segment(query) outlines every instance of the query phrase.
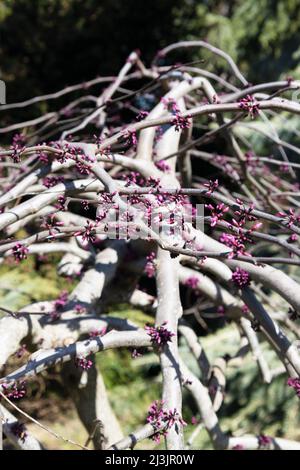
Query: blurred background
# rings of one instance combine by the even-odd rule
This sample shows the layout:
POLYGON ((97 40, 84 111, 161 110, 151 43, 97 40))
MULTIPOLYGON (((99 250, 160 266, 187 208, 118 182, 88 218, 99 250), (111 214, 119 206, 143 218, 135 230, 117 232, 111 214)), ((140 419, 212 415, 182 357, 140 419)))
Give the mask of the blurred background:
MULTIPOLYGON (((230 54, 252 83, 276 79, 289 70, 295 76, 299 75, 300 37, 300 0, 233 0, 229 1, 217 0, 32 0, 0 0, 0 76, 7 82, 8 103, 31 97, 37 94, 54 91, 65 86, 105 74, 116 74, 130 52, 137 48, 141 50, 143 60, 149 64, 158 50, 171 43, 180 40, 205 39, 230 54)), ((224 68, 224 61, 196 48, 185 52, 181 50, 168 56, 169 60, 178 59, 182 61, 205 58, 207 67, 216 71, 216 67, 224 68)))
MULTIPOLYGON (((131 51, 140 48, 142 60, 148 65, 160 49, 173 42, 185 40, 204 39, 230 54, 251 83, 275 80, 289 76, 300 78, 300 0, 232 0, 227 2, 220 0, 42 0, 1 0, 0 5, 0 78, 6 82, 8 104, 53 91, 102 75, 116 75, 131 51)), ((261 433, 300 439, 299 422, 299 404, 294 392, 285 386, 285 378, 281 376, 269 386, 264 385, 258 375, 256 366, 249 354, 242 371, 237 369, 230 372, 225 401, 221 413, 223 429, 228 432, 261 433)), ((101 369, 115 410, 126 433, 144 421, 150 403, 160 395, 160 381, 157 358, 151 354, 132 360, 129 351, 107 351, 101 354, 101 369)), ((63 289, 71 291, 75 281, 59 278, 54 268, 56 261, 54 257, 42 260, 30 258, 18 266, 0 266, 0 306, 17 309, 33 301, 56 298, 63 289)), ((68 437, 81 441, 85 439, 84 431, 78 421, 74 410, 60 383, 58 374, 54 370, 46 375, 41 375, 31 387, 27 401, 22 402, 23 408, 58 432, 65 434, 68 420, 68 437)), ((238 338, 234 329, 224 321, 224 328, 219 329, 213 324, 204 335, 203 343, 210 355, 210 359, 237 350, 238 338)), ((202 68, 222 74, 224 70, 224 62, 202 49, 194 48, 170 53, 166 59, 160 59, 160 65, 203 59, 202 68)), ((131 319, 142 325, 153 319, 143 312, 131 309, 126 305, 120 305, 111 313, 131 319)), ((204 430, 193 444, 194 448, 210 448, 204 430)), ((197 410, 191 401, 189 415, 183 417, 188 422, 187 435, 193 431, 192 417, 197 410)), ((57 449, 61 444, 44 433, 48 447, 57 449)), ((35 109, 31 107, 20 111, 20 117, 30 118, 35 109)), ((271 352, 266 352, 267 359, 276 365, 276 360, 271 352)), ((187 349, 182 339, 181 346, 183 355, 187 349)), ((11 116, 1 116, 3 120, 10 123, 11 116)), ((153 449, 154 443, 150 440, 146 445, 153 449)), ((190 367, 197 372, 196 364, 191 363, 190 367)), ((201 419, 195 414, 196 422, 201 419)))

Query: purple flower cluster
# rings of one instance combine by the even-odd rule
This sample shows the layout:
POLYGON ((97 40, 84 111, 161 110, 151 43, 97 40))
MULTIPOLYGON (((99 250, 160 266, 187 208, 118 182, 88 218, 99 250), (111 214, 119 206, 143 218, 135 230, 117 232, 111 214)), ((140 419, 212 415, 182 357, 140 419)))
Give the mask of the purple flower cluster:
POLYGON ((104 205, 106 204, 110 205, 114 202, 114 198, 116 194, 116 192, 110 193, 106 192, 102 192, 104 193, 101 193, 99 199, 99 203, 104 205))
POLYGON ((135 359, 142 356, 142 353, 138 351, 138 350, 134 348, 135 349, 131 349, 131 356, 134 360, 135 359))
POLYGON ((189 277, 185 282, 185 285, 188 287, 192 288, 190 289, 195 289, 197 288, 199 283, 199 279, 195 276, 193 276, 189 277))
POLYGON ((63 226, 65 224, 61 221, 56 220, 55 215, 54 213, 42 218, 42 220, 41 227, 42 227, 49 231, 49 235, 53 236, 59 231, 59 227, 63 226))
POLYGON ((146 257, 147 261, 147 262, 145 266, 145 272, 148 277, 151 278, 155 275, 156 268, 155 267, 155 258, 156 256, 154 252, 152 252, 146 257))
POLYGON ((167 433, 165 428, 161 429, 160 429, 162 426, 164 421, 165 411, 163 410, 163 406, 164 402, 156 400, 156 401, 152 403, 149 409, 147 418, 147 422, 151 424, 156 432, 155 433, 152 437, 153 440, 158 443, 160 442, 160 438, 161 436, 165 436, 167 433))
POLYGON ((26 383, 25 381, 21 381, 19 382, 15 382, 12 384, 2 384, 3 390, 4 395, 8 398, 11 399, 19 399, 23 398, 26 394, 26 383))
POLYGON ((173 98, 163 98, 165 97, 161 98, 161 102, 166 110, 175 114, 178 114, 180 110, 176 102, 173 98))
POLYGON ((166 162, 165 160, 159 160, 161 161, 157 161, 155 164, 158 169, 164 172, 168 172, 170 171, 170 167, 166 162))
POLYGON ((239 101, 239 108, 245 111, 250 115, 252 119, 256 117, 259 113, 259 103, 256 102, 255 98, 251 95, 247 95, 247 96, 243 98, 239 101))
MULTIPOLYGON (((87 308, 82 305, 78 303, 79 304, 76 304, 74 308, 76 313, 79 314, 87 313, 86 312, 87 308)), ((79 271, 78 275, 79 277, 81 273, 79 271)))
POLYGON ((277 215, 285 219, 287 224, 287 227, 291 229, 292 225, 299 224, 300 222, 300 216, 296 214, 294 209, 289 209, 288 214, 287 214, 283 212, 279 212, 277 215))
POLYGON ((290 168, 288 164, 282 164, 281 166, 280 164, 280 168, 279 166, 281 172, 286 173, 288 173, 290 168))
POLYGON ((298 239, 298 238, 297 234, 294 233, 290 235, 287 241, 289 243, 295 243, 298 239))
POLYGON ((187 116, 185 117, 179 114, 176 114, 174 118, 172 119, 171 124, 175 126, 175 130, 178 131, 190 128, 191 125, 190 116, 187 116))
POLYGON ((82 161, 78 161, 75 163, 75 167, 79 174, 84 175, 89 175, 91 166, 89 164, 81 162, 82 161))
POLYGON ((21 154, 22 152, 25 148, 26 141, 26 137, 22 134, 15 134, 12 140, 12 144, 9 149, 13 151, 11 157, 14 163, 20 163, 21 159, 21 154))
POLYGON ((155 178, 151 176, 150 177, 146 179, 146 182, 147 186, 148 186, 159 189, 160 185, 160 180, 159 178, 155 178))
MULTIPOLYGON (((251 228, 246 228, 245 226, 248 221, 253 221, 257 220, 255 216, 251 213, 254 209, 254 205, 252 203, 247 209, 239 199, 236 200, 239 205, 239 209, 234 212, 238 219, 233 219, 228 223, 226 222, 228 229, 232 232, 234 232, 230 234, 226 233, 221 234, 220 239, 219 237, 220 242, 231 248, 232 252, 228 256, 229 259, 239 255, 251 256, 251 254, 246 251, 246 243, 253 244, 252 233, 257 230, 261 227, 262 223, 258 222, 254 223, 251 228)), ((220 220, 220 215, 216 214, 216 219, 220 220)))
POLYGON ((64 182, 64 178, 60 176, 52 176, 54 177, 47 176, 49 177, 45 177, 42 181, 42 183, 46 188, 50 189, 49 188, 53 187, 62 182, 64 182))
POLYGON ((84 370, 87 370, 91 368, 93 364, 93 362, 89 359, 85 357, 80 357, 82 356, 75 358, 75 363, 76 367, 80 368, 84 370))
POLYGON ((243 288, 249 285, 250 283, 250 276, 247 271, 244 270, 238 267, 237 267, 233 273, 232 274, 232 280, 234 284, 240 288, 243 288))
POLYGON ((148 116, 149 112, 143 110, 142 109, 136 117, 137 122, 138 121, 142 121, 143 120, 148 116))
POLYGON ((183 426, 186 426, 186 424, 176 409, 172 410, 164 410, 163 408, 164 402, 157 400, 152 403, 149 409, 147 418, 147 422, 151 424, 155 432, 152 437, 155 442, 159 443, 161 436, 166 436, 170 428, 179 423, 183 426))
POLYGON ((102 144, 104 139, 100 136, 94 135, 95 142, 97 146, 100 151, 100 155, 104 155, 108 157, 111 152, 111 147, 109 146, 105 147, 105 148, 100 150, 102 144))
POLYGON ((179 423, 183 426, 186 426, 187 424, 182 418, 176 408, 173 409, 175 410, 169 410, 166 416, 165 420, 167 421, 167 425, 168 429, 179 423))
POLYGON ((173 339, 171 338, 176 335, 165 327, 166 323, 168 322, 164 322, 161 326, 154 327, 147 325, 145 327, 145 331, 146 329, 147 333, 151 338, 151 342, 160 348, 161 348, 173 339))
POLYGON ((12 253, 16 262, 20 262, 26 259, 27 259, 28 249, 26 246, 20 243, 16 243, 12 249, 12 253))
POLYGON ((143 186, 145 183, 145 179, 137 172, 133 172, 133 171, 131 172, 125 176, 122 177, 125 178, 126 182, 126 186, 134 185, 143 186))
POLYGON ((25 135, 23 134, 18 134, 18 133, 14 135, 12 141, 12 145, 20 147, 24 147, 27 141, 27 139, 25 135))
POLYGON ((243 314, 247 315, 250 311, 247 305, 245 304, 243 305, 241 311, 242 309, 243 314))
POLYGON ((222 155, 215 155, 215 163, 221 167, 223 172, 230 176, 232 178, 237 181, 239 181, 240 178, 239 175, 233 166, 229 163, 228 162, 226 157, 222 155))
POLYGON ((68 301, 68 292, 64 290, 64 291, 61 292, 58 297, 54 302, 54 308, 52 312, 50 314, 50 318, 53 322, 59 319, 61 314, 61 312, 68 301))
POLYGON ((59 195, 57 199, 57 203, 55 204, 55 208, 60 211, 65 211, 66 209, 65 205, 67 200, 65 196, 63 195, 59 195))
POLYGON ((300 398, 300 379, 298 378, 289 378, 287 381, 287 385, 295 390, 297 396, 300 398))
POLYGON ((83 240, 83 241, 88 242, 95 243, 96 241, 95 227, 97 226, 89 221, 87 221, 85 226, 83 230, 75 233, 76 236, 81 235, 83 240))
POLYGON ((205 204, 205 208, 209 210, 211 213, 211 224, 210 222, 211 227, 213 227, 217 224, 219 220, 222 220, 224 216, 229 209, 229 207, 222 203, 218 204, 217 204, 215 208, 212 204, 205 204))
MULTIPOLYGON (((249 235, 250 231, 243 232, 241 228, 237 228, 238 233, 237 235, 222 233, 219 239, 221 243, 225 244, 227 246, 233 250, 228 254, 228 258, 230 259, 235 257, 235 255, 239 255, 252 256, 246 249, 245 242, 252 243, 253 242, 249 235)), ((233 226, 229 226, 230 229, 233 226)))
POLYGON ((49 155, 45 152, 41 151, 37 151, 37 154, 39 158, 39 160, 41 163, 48 164, 49 162, 49 155))
POLYGON ((83 200, 81 201, 81 205, 83 209, 83 210, 88 211, 90 209, 90 205, 89 201, 85 200, 83 200))
POLYGON ((132 147, 136 148, 138 142, 137 139, 136 132, 137 131, 128 129, 123 133, 123 137, 125 138, 126 145, 128 145, 132 147))
POLYGON ((52 145, 57 151, 55 158, 58 162, 62 164, 65 163, 70 156, 71 153, 75 151, 74 150, 68 143, 64 144, 63 145, 58 142, 52 142, 52 145))
POLYGON ((63 290, 59 295, 57 299, 55 300, 54 305, 55 309, 58 310, 62 310, 65 305, 67 304, 68 300, 68 292, 65 290, 63 290))
POLYGON ((258 435, 258 440, 259 448, 269 447, 268 446, 272 443, 272 438, 263 434, 262 433, 259 437, 258 435))
POLYGON ((13 152, 11 156, 12 159, 15 164, 17 164, 21 162, 21 157, 20 157, 22 149, 21 149, 17 146, 14 145, 10 147, 10 151, 11 149, 13 152))
POLYGON ((203 186, 207 188, 206 196, 207 195, 209 196, 218 188, 219 184, 217 179, 215 180, 209 180, 208 183, 204 183, 203 186))
POLYGON ((236 201, 239 206, 239 209, 234 212, 238 217, 239 223, 240 221, 244 225, 246 221, 254 221, 258 219, 252 213, 255 208, 254 203, 251 203, 247 209, 241 200, 237 198, 236 201))
POLYGON ((105 335, 107 331, 107 327, 105 325, 101 330, 97 330, 95 329, 90 331, 89 333, 89 337, 91 338, 95 338, 99 336, 101 337, 101 336, 105 335))

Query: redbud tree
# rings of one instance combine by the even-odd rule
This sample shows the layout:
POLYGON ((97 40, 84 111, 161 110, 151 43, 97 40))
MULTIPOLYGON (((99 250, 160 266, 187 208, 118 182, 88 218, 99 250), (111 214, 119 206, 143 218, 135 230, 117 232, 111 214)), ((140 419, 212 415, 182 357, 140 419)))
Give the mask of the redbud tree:
MULTIPOLYGON (((21 408, 27 387, 40 374, 55 365, 60 368, 62 379, 90 436, 88 442, 72 442, 80 448, 127 449, 146 439, 163 442, 168 450, 186 448, 186 410, 189 405, 183 397, 183 387, 191 395, 199 414, 201 423, 215 449, 300 449, 300 443, 273 435, 230 435, 222 429, 219 416, 224 401, 227 372, 235 360, 243 372, 243 359, 249 353, 260 371, 261 383, 269 384, 279 375, 286 375, 285 384, 300 396, 300 365, 299 338, 300 286, 291 269, 300 264, 300 222, 299 201, 297 129, 291 128, 286 141, 272 122, 285 122, 300 113, 300 105, 295 98, 300 82, 291 79, 251 85, 228 54, 202 41, 174 43, 160 51, 150 65, 146 65, 138 52, 132 52, 116 77, 101 77, 43 96, 0 106, 0 112, 10 120, 0 131, 4 141, 0 150, 0 198, 1 262, 15 265, 31 257, 39 258, 56 253, 58 274, 77 280, 71 293, 62 291, 57 299, 32 303, 15 312, 3 307, 0 322, 0 413, 5 437, 18 449, 43 449, 44 445, 24 425, 34 419, 21 408), (161 374, 161 392, 138 427, 126 437, 113 410, 100 370, 95 364, 95 357, 107 349, 127 349, 134 358, 151 351, 158 356, 161 374), (198 325, 211 315, 235 326, 240 338, 240 346, 235 353, 210 361, 210 353, 202 345, 198 325), (191 47, 205 48, 225 61, 222 74, 209 72, 205 62, 161 65, 161 58, 172 64, 172 51, 191 47), (154 321, 141 327, 130 320, 107 314, 107 307, 122 301, 151 313, 154 321), (191 372, 177 345, 183 338, 198 365, 198 373, 191 372), (33 108, 51 110, 18 123, 17 112, 33 108), (262 343, 275 352, 279 363, 275 369, 269 364, 262 349, 262 343), (25 355, 21 366, 7 372, 7 362, 16 355, 21 359, 28 348, 32 355, 25 355), (257 150, 254 139, 258 133, 263 135, 264 148, 273 152, 257 150), (63 96, 64 106, 56 105, 63 96), (212 306, 207 312, 205 301, 212 306)), ((59 439, 69 440, 68 435, 60 436, 46 428, 59 439)))

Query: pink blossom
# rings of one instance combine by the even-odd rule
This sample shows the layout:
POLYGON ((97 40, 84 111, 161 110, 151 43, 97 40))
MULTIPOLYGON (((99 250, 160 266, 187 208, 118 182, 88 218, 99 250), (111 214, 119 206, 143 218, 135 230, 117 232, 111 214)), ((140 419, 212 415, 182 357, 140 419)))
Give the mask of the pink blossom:
POLYGON ((298 378, 289 378, 287 381, 287 385, 295 390, 297 396, 300 398, 300 379, 298 378))
POLYGON ((155 442, 160 443, 160 436, 166 436, 170 428, 179 424, 185 427, 187 423, 183 420, 181 416, 178 412, 176 408, 168 410, 163 409, 164 402, 157 400, 151 404, 148 412, 147 421, 149 423, 152 425, 155 432, 152 438, 155 442))
POLYGON ((145 266, 145 272, 149 278, 154 277, 156 271, 155 262, 155 258, 156 256, 154 252, 151 252, 147 257, 147 262, 145 266))
POLYGON ((57 199, 57 203, 55 204, 55 208, 59 210, 60 211, 65 211, 66 209, 65 205, 67 200, 65 196, 63 195, 59 195, 57 199))
POLYGON ((26 382, 24 381, 17 381, 12 384, 8 384, 4 383, 2 385, 4 395, 6 396, 10 399, 19 399, 23 398, 26 394, 26 382))
POLYGON ((26 246, 21 243, 17 242, 12 249, 12 253, 15 259, 18 263, 26 259, 27 259, 27 255, 29 251, 29 250, 26 246))
POLYGON ((298 240, 298 236, 294 233, 290 235, 287 241, 289 242, 287 243, 294 243, 298 240))
POLYGON ((239 108, 243 110, 250 114, 250 115, 252 119, 256 117, 259 113, 259 104, 252 95, 247 95, 246 97, 242 98, 239 102, 239 108))
POLYGON ((55 236, 56 233, 59 232, 59 227, 63 226, 65 224, 61 221, 59 221, 55 218, 55 214, 54 213, 42 218, 41 228, 42 227, 48 230, 49 230, 49 235, 54 236, 55 236))
POLYGON ((75 233, 74 235, 77 236, 79 235, 82 236, 83 241, 94 243, 96 242, 96 235, 95 231, 96 225, 91 222, 87 220, 86 225, 85 225, 83 230, 80 231, 75 233))
POLYGON ((46 177, 42 180, 42 184, 49 189, 50 188, 55 186, 60 183, 64 181, 64 178, 59 176, 54 176, 56 177, 46 177))
POLYGON ((224 203, 219 203, 221 204, 217 204, 215 207, 211 204, 206 204, 205 207, 207 209, 211 212, 211 227, 214 227, 217 223, 218 221, 223 219, 224 215, 228 212, 229 208, 227 205, 226 207, 224 203))
POLYGON ((136 132, 135 130, 127 129, 129 130, 124 131, 123 136, 125 139, 126 146, 127 145, 132 146, 135 148, 136 148, 138 142, 137 139, 136 132))
POLYGON ((272 438, 263 434, 262 433, 259 437, 258 435, 258 440, 259 446, 260 448, 267 447, 272 443, 272 438))
POLYGON ((148 116, 149 112, 143 110, 142 109, 136 117, 137 122, 138 121, 142 121, 143 120, 148 116))
POLYGON ((80 368, 84 370, 87 370, 91 368, 93 364, 93 363, 91 360, 81 356, 75 359, 75 363, 76 367, 80 368))
POLYGON ((157 168, 164 172, 168 172, 170 171, 170 167, 166 162, 165 160, 159 160, 161 161, 157 161, 155 164, 157 168))
POLYGON ((164 322, 161 326, 154 327, 147 325, 146 324, 145 329, 147 333, 151 338, 151 342, 155 345, 161 348, 167 344, 168 342, 172 341, 172 337, 176 335, 165 327, 166 323, 168 322, 164 322))
POLYGON ((297 214, 296 214, 294 209, 289 209, 287 214, 283 212, 279 212, 277 215, 285 220, 286 223, 288 228, 290 228, 293 226, 291 225, 299 224, 300 222, 300 216, 297 214))
POLYGON ((165 109, 175 114, 178 114, 180 111, 178 106, 176 102, 173 98, 164 98, 164 96, 161 100, 162 104, 163 104, 165 109))
POLYGON ((62 310, 65 305, 67 304, 68 300, 68 292, 65 290, 63 290, 59 295, 59 296, 54 302, 55 311, 56 310, 62 310))
POLYGON ((238 288, 243 288, 249 285, 250 283, 250 276, 248 272, 238 267, 237 267, 233 273, 232 274, 232 280, 236 286, 240 287, 238 288))
POLYGON ((106 326, 104 327, 100 330, 96 330, 96 329, 90 331, 89 333, 89 337, 91 338, 95 338, 99 336, 100 336, 100 337, 105 335, 107 331, 107 327, 106 326))
POLYGON ((186 286, 191 288, 192 289, 196 289, 199 283, 199 279, 195 276, 190 276, 185 282, 185 284, 186 286))
POLYGON ((202 185, 208 189, 206 193, 206 195, 210 195, 218 188, 219 184, 217 179, 215 180, 209 180, 209 182, 207 183, 205 183, 202 185))
POLYGON ((187 116, 185 117, 179 114, 178 114, 172 119, 171 124, 175 126, 175 130, 178 131, 186 129, 191 127, 191 120, 190 122, 191 116, 187 116))

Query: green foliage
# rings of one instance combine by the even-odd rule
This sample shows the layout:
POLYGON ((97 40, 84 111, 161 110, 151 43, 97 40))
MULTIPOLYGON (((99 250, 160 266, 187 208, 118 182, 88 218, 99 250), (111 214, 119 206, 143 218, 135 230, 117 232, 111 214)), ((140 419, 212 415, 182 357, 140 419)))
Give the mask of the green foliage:
MULTIPOLYGON (((285 77, 288 70, 295 70, 298 62, 299 48, 300 5, 299 0, 262 0, 258 3, 251 0, 237 0, 230 2, 211 0, 199 4, 191 2, 194 6, 194 13, 193 18, 189 19, 184 35, 181 39, 205 39, 230 54, 250 80, 255 83, 276 79, 283 73, 285 77)), ((210 53, 199 51, 193 52, 193 58, 204 57, 210 69, 216 71, 216 67, 224 69, 224 60, 214 58, 210 53)), ((178 16, 175 20, 179 27, 185 21, 185 9, 178 9, 178 16)))
POLYGON ((154 0, 146 7, 145 3, 132 0, 116 0, 112 2, 108 0, 87 0, 83 2, 79 0, 4 0, 2 20, 0 26, 1 41, 0 48, 0 59, 3 77, 8 83, 8 98, 10 102, 37 94, 61 88, 65 85, 92 78, 99 74, 115 74, 125 61, 128 54, 136 48, 140 48, 149 60, 161 45, 176 39, 172 15, 173 7, 182 3, 178 0, 154 0))
POLYGON ((138 326, 143 328, 147 323, 154 323, 154 317, 145 313, 140 310, 132 308, 129 304, 121 304, 115 305, 107 310, 110 316, 114 316, 125 319, 129 319, 133 322, 138 326))
MULTIPOLYGON (((227 373, 227 379, 225 400, 220 411, 220 420, 222 428, 226 433, 237 435, 242 433, 274 435, 298 440, 300 436, 299 427, 300 422, 299 407, 299 400, 293 391, 286 384, 286 376, 282 375, 275 379, 271 385, 264 384, 252 355, 249 353, 244 359, 242 367, 229 367, 227 373)), ((137 426, 144 422, 150 403, 159 397, 161 392, 161 378, 158 374, 158 357, 152 353, 147 353, 139 359, 132 360, 128 351, 107 351, 97 357, 97 361, 104 376, 112 401, 113 408, 127 432, 132 431, 137 426)), ((239 336, 236 328, 229 326, 201 339, 201 342, 209 356, 211 363, 217 358, 227 353, 234 355, 239 346, 239 336)), ((195 416, 201 421, 200 417, 193 400, 188 392, 184 391, 185 414, 183 417, 189 425, 185 429, 186 440, 192 433, 195 427, 191 424, 191 417, 195 416)), ((180 353, 187 365, 195 374, 199 375, 197 363, 190 353, 183 339, 180 343, 180 353)), ((202 429, 192 445, 192 449, 212 449, 206 430, 202 429)), ((262 346, 265 357, 272 369, 278 366, 279 362, 273 351, 263 341, 262 346)), ((154 443, 148 440, 146 448, 154 448, 154 443)), ((127 311, 128 318, 132 319, 129 309, 127 311)), ((140 447, 145 449, 145 443, 140 447)))
MULTIPOLYGON (((115 74, 131 51, 137 48, 141 49, 143 60, 149 62, 158 50, 170 43, 188 39, 205 39, 230 53, 251 81, 269 80, 296 68, 298 63, 300 31, 300 0, 264 0, 257 2, 250 0, 235 0, 231 2, 208 0, 201 2, 194 0, 153 0, 146 2, 131 0, 101 0, 85 0, 3 0, 0 5, 0 50, 1 76, 7 83, 8 102, 11 102, 58 89, 70 84, 90 79, 99 74, 115 74)), ((202 49, 194 48, 172 53, 173 57, 183 60, 206 58, 205 67, 217 72, 227 67, 223 60, 202 49)))
POLYGON ((14 310, 23 307, 28 304, 37 301, 48 300, 55 299, 62 290, 71 290, 72 286, 74 287, 74 282, 70 283, 68 280, 58 276, 56 270, 56 266, 58 258, 55 254, 48 257, 47 262, 42 264, 37 268, 36 259, 33 255, 18 265, 14 264, 10 265, 4 264, 0 266, 0 306, 6 308, 14 310))
MULTIPOLYGON (((220 417, 223 430, 229 433, 250 433, 258 435, 262 433, 299 440, 300 435, 299 430, 300 419, 299 410, 299 400, 293 391, 286 384, 286 374, 280 375, 269 385, 263 383, 256 362, 250 352, 243 360, 243 366, 237 368, 229 367, 226 375, 227 380, 225 400, 221 410, 220 417)), ((227 353, 232 354, 238 349, 238 333, 230 326, 205 338, 201 341, 211 360, 227 353)), ((263 353, 271 369, 275 369, 280 364, 275 354, 266 343, 262 342, 263 353)))

